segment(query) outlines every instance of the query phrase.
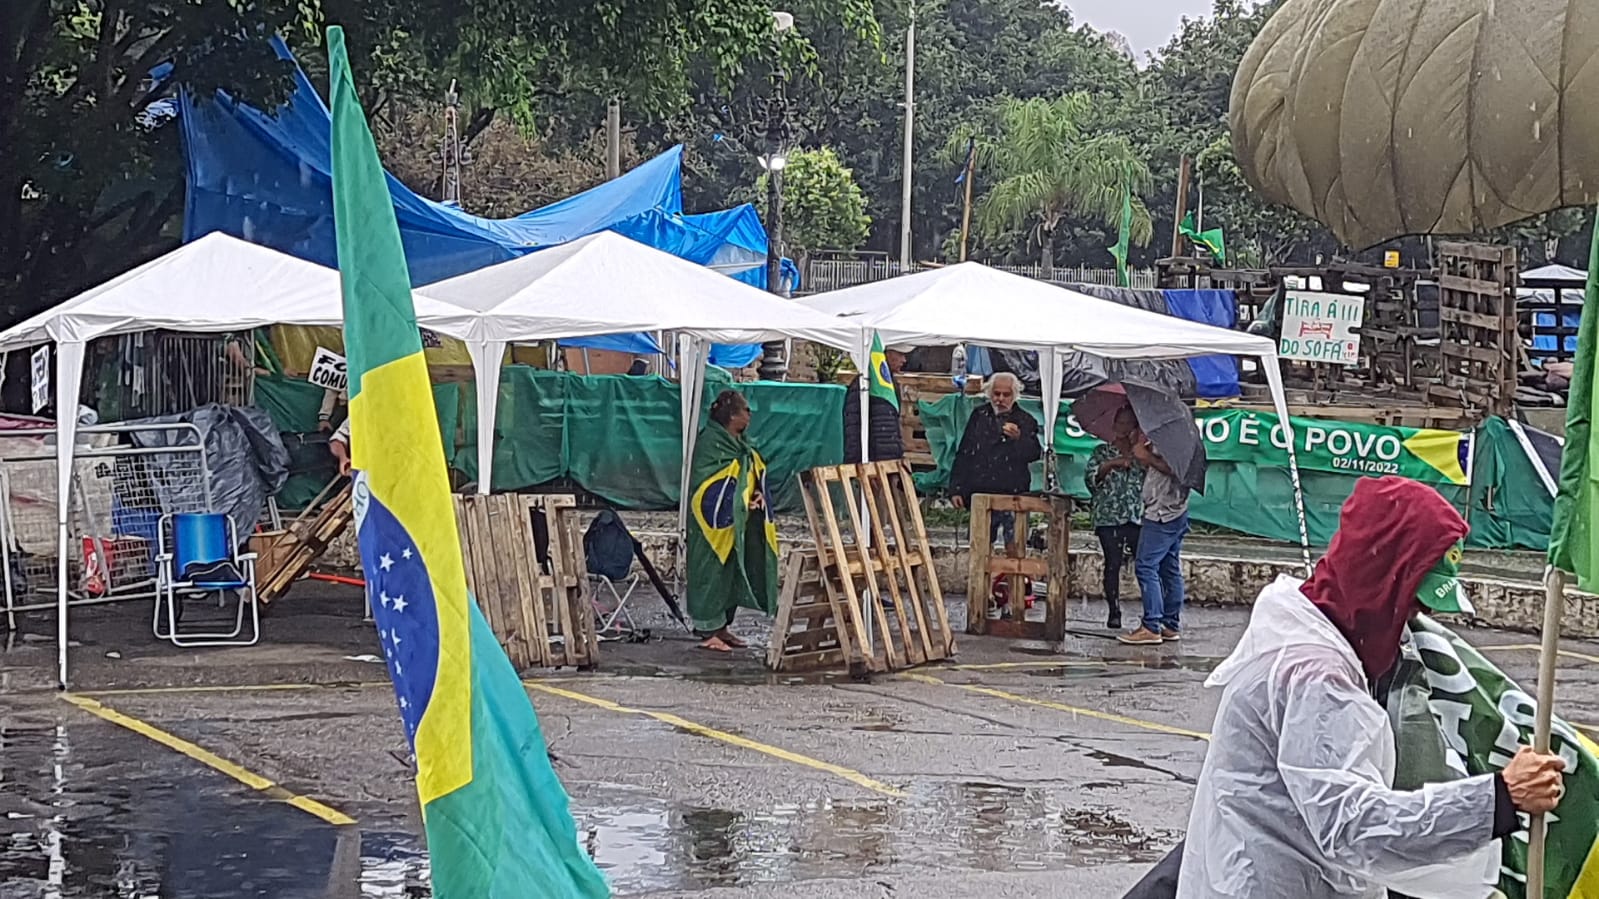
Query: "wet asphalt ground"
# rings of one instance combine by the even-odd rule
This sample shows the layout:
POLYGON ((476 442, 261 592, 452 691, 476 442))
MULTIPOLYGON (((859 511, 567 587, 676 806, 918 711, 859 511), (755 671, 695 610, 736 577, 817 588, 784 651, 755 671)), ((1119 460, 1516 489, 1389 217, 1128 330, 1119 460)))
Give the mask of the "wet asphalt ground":
MULTIPOLYGON (((846 677, 783 677, 766 672, 756 649, 730 658, 704 653, 639 594, 654 635, 646 644, 605 643, 600 670, 585 673, 529 672, 529 689, 585 844, 619 895, 687 897, 1117 897, 1182 836, 1216 701, 1202 680, 1235 643, 1248 613, 1238 608, 1192 608, 1181 644, 1141 649, 1119 646, 1103 628, 1102 605, 1071 605, 1073 636, 1061 647, 959 635, 957 662, 858 683, 846 677)), ((264 645, 245 649, 175 650, 150 638, 146 603, 74 610, 74 696, 54 691, 53 619, 25 619, 0 660, 0 898, 423 897, 429 894, 409 753, 382 666, 360 658, 377 651, 357 590, 300 588, 266 619, 264 645)), ((1569 643, 1560 670, 1559 712, 1578 725, 1599 725, 1599 645, 1569 643)), ((1473 629, 1468 636, 1529 690, 1535 682, 1536 654, 1527 635, 1473 629)), ((746 614, 739 629, 759 641, 766 622, 746 614)))

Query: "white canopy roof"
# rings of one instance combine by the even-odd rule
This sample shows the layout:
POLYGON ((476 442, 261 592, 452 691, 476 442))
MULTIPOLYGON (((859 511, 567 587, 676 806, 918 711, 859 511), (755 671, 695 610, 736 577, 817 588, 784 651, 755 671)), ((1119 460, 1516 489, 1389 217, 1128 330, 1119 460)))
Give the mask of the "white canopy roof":
POLYGON ((1549 264, 1538 268, 1523 271, 1520 276, 1523 281, 1534 280, 1561 282, 1575 286, 1582 286, 1586 284, 1588 272, 1559 264, 1549 264))
POLYGON ((860 344, 861 327, 760 290, 715 271, 610 232, 603 232, 422 287, 431 297, 482 313, 472 337, 485 342, 579 337, 637 331, 684 330, 714 342, 747 343, 796 337, 854 351, 860 344))
POLYGON ((1108 358, 1178 358, 1211 353, 1274 356, 1277 348, 1270 339, 1128 307, 1043 282, 970 262, 814 296, 803 301, 814 309, 846 317, 877 331, 885 345, 898 343, 928 345, 965 342, 1010 349, 1055 349, 1085 352, 1108 358))
MULTIPOLYGON (((338 271, 217 232, 198 239, 0 332, 0 352, 46 342, 81 343, 97 337, 156 329, 196 332, 225 332, 279 324, 340 326, 343 315, 338 271)), ((414 297, 419 325, 455 337, 465 336, 473 317, 469 312, 418 295, 414 297)))

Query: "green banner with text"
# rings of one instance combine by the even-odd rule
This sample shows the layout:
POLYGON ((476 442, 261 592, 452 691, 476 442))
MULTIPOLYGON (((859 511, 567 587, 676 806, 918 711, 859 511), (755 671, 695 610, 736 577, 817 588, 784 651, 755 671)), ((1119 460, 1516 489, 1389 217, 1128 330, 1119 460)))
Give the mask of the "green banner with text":
MULTIPOLYGON (((1300 469, 1358 476, 1396 475, 1435 485, 1465 486, 1470 483, 1472 435, 1454 431, 1385 426, 1293 417, 1294 448, 1300 469)), ((1195 419, 1210 461, 1246 462, 1267 467, 1287 468, 1287 439, 1276 414, 1238 409, 1215 408, 1195 410, 1195 419)), ((953 442, 957 443, 966 418, 984 399, 951 395, 932 403, 919 404, 932 442, 933 432, 948 424, 956 424, 953 442), (963 408, 956 423, 957 404, 963 408)), ((1056 430, 1056 453, 1086 457, 1100 441, 1080 428, 1068 403, 1063 403, 1056 430)), ((1037 400, 1023 400, 1023 408, 1041 420, 1041 407, 1037 400)))

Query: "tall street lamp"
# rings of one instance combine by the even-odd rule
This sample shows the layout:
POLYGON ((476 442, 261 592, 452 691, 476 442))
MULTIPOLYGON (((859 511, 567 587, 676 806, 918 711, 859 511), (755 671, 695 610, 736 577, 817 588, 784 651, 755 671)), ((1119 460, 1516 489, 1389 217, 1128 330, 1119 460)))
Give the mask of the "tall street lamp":
MULTIPOLYGON (((782 272, 782 173, 786 166, 788 131, 786 99, 786 73, 782 67, 778 42, 781 34, 794 28, 794 18, 789 12, 773 11, 774 35, 779 36, 774 42, 775 62, 771 100, 768 106, 766 153, 758 159, 767 176, 767 229, 768 245, 766 267, 768 292, 786 297, 782 272)), ((767 380, 782 380, 786 378, 788 365, 786 340, 764 343, 758 371, 761 378, 767 380)))

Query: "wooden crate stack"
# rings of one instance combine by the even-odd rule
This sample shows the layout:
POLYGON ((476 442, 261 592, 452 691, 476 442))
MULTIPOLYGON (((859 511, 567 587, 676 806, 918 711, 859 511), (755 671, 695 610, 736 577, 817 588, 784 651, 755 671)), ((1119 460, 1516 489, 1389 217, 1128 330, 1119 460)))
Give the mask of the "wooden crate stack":
POLYGON ((591 607, 585 561, 573 496, 501 494, 459 496, 455 498, 468 584, 497 638, 518 670, 539 667, 591 667, 597 663, 598 643, 591 607), (548 527, 548 565, 539 561, 536 515, 542 515, 548 527))
POLYGON ((1509 247, 1462 243, 1439 244, 1440 334, 1441 382, 1430 387, 1428 396, 1442 403, 1487 414, 1506 415, 1512 411, 1522 348, 1517 330, 1516 287, 1518 276, 1517 250, 1509 247))
MULTIPOLYGON (((872 672, 899 670, 951 657, 955 648, 909 466, 903 461, 881 462, 818 467, 800 475, 808 518, 817 546, 817 569, 835 621, 846 625, 839 633, 840 651, 852 667, 872 672), (866 518, 859 504, 864 498, 866 518)), ((790 598, 789 621, 803 596, 805 604, 815 606, 814 597, 795 587, 779 598, 790 598)))

